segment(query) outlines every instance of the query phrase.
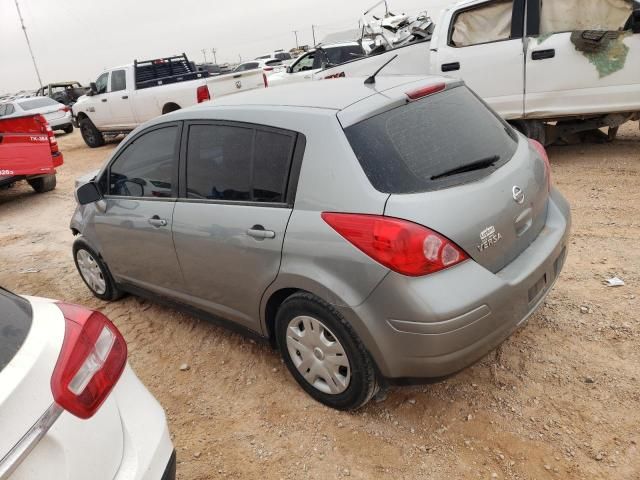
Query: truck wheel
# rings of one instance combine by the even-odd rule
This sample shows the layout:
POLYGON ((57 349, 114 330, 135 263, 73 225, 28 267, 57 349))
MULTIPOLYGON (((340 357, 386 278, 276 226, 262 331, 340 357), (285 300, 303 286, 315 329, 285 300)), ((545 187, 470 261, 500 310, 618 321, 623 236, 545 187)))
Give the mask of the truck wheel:
POLYGON ((27 180, 29 184, 34 190, 37 193, 42 193, 50 191, 56 188, 56 175, 52 174, 40 177, 27 180))
POLYGON ((519 120, 511 122, 512 126, 513 126, 527 137, 537 141, 546 147, 548 145, 547 140, 546 128, 545 124, 541 121, 535 120, 519 120))
POLYGON ((104 137, 100 131, 94 125, 89 118, 83 118, 79 123, 80 128, 82 136, 86 144, 91 148, 96 148, 104 145, 105 143, 104 137))
POLYGON ((67 125, 63 130, 66 134, 70 134, 72 133, 74 129, 73 125, 67 125))

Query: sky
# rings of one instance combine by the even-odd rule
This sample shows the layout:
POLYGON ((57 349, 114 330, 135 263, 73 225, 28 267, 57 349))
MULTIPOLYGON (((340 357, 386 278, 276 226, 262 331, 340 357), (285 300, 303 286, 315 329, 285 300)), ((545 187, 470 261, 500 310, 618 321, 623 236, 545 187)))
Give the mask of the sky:
MULTIPOLYGON (((289 49, 295 47, 294 29, 298 31, 299 45, 313 44, 311 25, 316 25, 316 38, 319 42, 325 34, 356 28, 362 13, 377 0, 229 0, 112 0, 99 2, 88 0, 18 0, 43 83, 76 80, 84 84, 94 80, 105 69, 141 60, 184 53, 194 60, 203 61, 202 49, 206 49, 207 62, 212 60, 211 48, 215 48, 218 63, 251 59, 278 49, 289 49)), ((17 13, 15 0, 0 0, 0 94, 39 87, 37 79, 17 13)), ((391 12, 414 14, 426 9, 433 18, 445 6, 455 2, 451 0, 388 0, 391 12)))

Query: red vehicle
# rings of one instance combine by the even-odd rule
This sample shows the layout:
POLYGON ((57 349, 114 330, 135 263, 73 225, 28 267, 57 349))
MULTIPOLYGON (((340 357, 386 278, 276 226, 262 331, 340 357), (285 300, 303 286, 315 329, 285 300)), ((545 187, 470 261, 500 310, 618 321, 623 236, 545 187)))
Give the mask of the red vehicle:
POLYGON ((63 162, 63 155, 59 150, 57 142, 52 130, 44 117, 40 114, 31 115, 4 119, 0 118, 0 187, 7 187, 20 180, 26 180, 36 192, 41 193, 53 190, 56 185, 56 170, 63 162))

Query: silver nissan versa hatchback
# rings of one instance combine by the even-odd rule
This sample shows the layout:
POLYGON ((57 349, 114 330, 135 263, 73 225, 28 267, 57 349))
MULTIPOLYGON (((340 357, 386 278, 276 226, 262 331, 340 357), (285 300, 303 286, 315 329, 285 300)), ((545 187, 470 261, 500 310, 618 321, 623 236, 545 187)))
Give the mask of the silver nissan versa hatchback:
POLYGON ((337 409, 355 409, 371 399, 380 384, 449 375, 473 363, 505 340, 538 307, 558 277, 565 258, 570 225, 570 206, 551 184, 549 163, 543 147, 513 130, 461 83, 444 77, 393 77, 366 84, 363 79, 343 78, 237 94, 157 118, 131 133, 96 174, 79 181, 76 195, 79 205, 70 224, 76 237, 72 251, 80 275, 98 299, 115 300, 125 292, 152 297, 267 338, 278 347, 294 379, 315 399, 337 409))

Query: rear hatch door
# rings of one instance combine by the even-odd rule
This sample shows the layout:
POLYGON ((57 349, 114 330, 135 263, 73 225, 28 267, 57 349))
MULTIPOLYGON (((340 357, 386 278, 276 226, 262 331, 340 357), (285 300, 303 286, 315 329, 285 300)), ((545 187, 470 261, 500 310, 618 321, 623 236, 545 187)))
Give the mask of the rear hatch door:
POLYGON ((499 271, 527 248, 539 234, 546 221, 548 194, 548 180, 545 163, 524 137, 516 133, 492 112, 466 87, 458 86, 379 113, 344 130, 365 172, 376 189, 390 194, 385 210, 385 215, 409 220, 439 232, 460 246, 478 263, 493 272, 499 271))

